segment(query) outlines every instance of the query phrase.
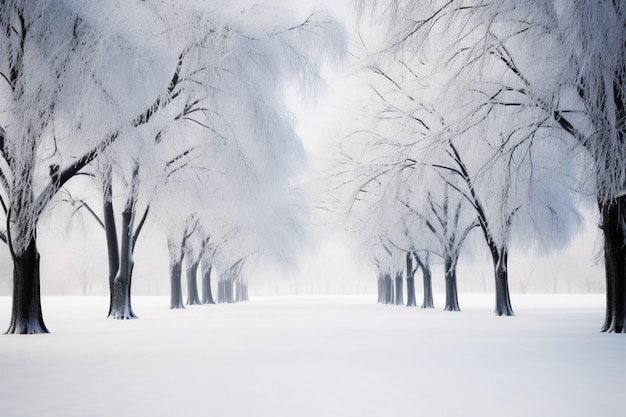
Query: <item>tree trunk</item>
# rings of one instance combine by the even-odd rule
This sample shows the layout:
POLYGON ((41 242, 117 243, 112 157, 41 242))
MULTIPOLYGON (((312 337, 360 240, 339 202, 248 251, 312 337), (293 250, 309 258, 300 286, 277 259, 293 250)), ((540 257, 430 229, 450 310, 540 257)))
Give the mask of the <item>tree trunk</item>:
POLYGON ((444 262, 445 266, 445 284, 446 300, 445 304, 444 311, 460 311, 458 300, 457 282, 456 271, 456 262, 447 255, 444 262))
POLYGON ((380 303, 384 303, 384 279, 381 273, 378 273, 377 278, 377 302, 380 303))
POLYGON ((41 306, 40 283, 40 257, 36 245, 36 238, 32 237, 24 250, 17 253, 13 253, 13 288, 12 313, 9 327, 6 334, 30 334, 49 333, 45 325, 43 319, 41 306))
POLYGON ((398 305, 404 305, 403 288, 403 280, 402 273, 400 272, 396 272, 395 281, 395 304, 398 305))
POLYGON ((176 261, 170 262, 170 282, 171 286, 170 299, 170 309, 180 309, 184 308, 182 292, 182 285, 181 280, 182 270, 180 262, 176 261))
POLYGON ((196 305, 201 304, 200 299, 198 294, 197 277, 196 279, 199 262, 195 261, 188 260, 190 264, 189 265, 186 272, 188 294, 187 305, 196 305))
POLYGON ((170 297, 170 309, 180 309, 184 308, 182 292, 182 285, 181 281, 182 269, 182 258, 181 253, 184 253, 183 248, 179 248, 170 241, 168 245, 170 261, 170 282, 171 286, 170 297))
POLYGON ((407 292, 407 306, 411 307, 416 305, 415 285, 414 280, 414 272, 412 259, 412 255, 410 252, 406 254, 406 270, 407 292))
POLYGON ((415 253, 414 254, 415 260, 422 271, 423 281, 423 302, 421 306, 422 309, 430 308, 434 308, 433 294, 432 285, 432 275, 430 267, 429 257, 428 253, 423 259, 415 253))
POLYGON ((218 292, 217 303, 224 303, 225 301, 225 281, 224 279, 220 279, 218 282, 218 292))
POLYGON ((383 303, 386 304, 393 304, 394 302, 393 281, 390 275, 391 274, 385 273, 384 276, 384 298, 383 303))
POLYGON ((625 313, 626 309, 626 287, 625 283, 626 273, 626 196, 621 196, 614 201, 599 204, 602 222, 601 226, 604 236, 604 249, 606 284, 606 306, 605 321, 601 330, 605 332, 626 333, 625 313))
POLYGON ((415 287, 414 278, 415 277, 407 277, 406 282, 407 280, 407 302, 406 306, 411 307, 416 307, 415 287))
POLYGON ((107 250, 109 269, 109 290, 110 302, 107 317, 114 316, 114 305, 113 296, 116 292, 115 285, 115 281, 120 265, 119 249, 117 233, 114 210, 112 199, 112 187, 111 182, 107 180, 104 187, 103 204, 103 213, 105 233, 107 245, 107 250))
POLYGON ((225 281, 226 283, 226 302, 231 303, 235 303, 236 301, 234 297, 234 288, 236 281, 235 279, 231 278, 230 278, 225 281))
POLYGON ((212 265, 203 259, 201 268, 202 272, 202 301, 201 299, 202 304, 215 304, 215 302, 212 294, 211 285, 211 279, 212 265))
POLYGON ((134 215, 134 205, 132 202, 133 197, 131 196, 128 203, 122 214, 122 240, 121 249, 120 266, 111 288, 111 295, 109 317, 115 319, 130 319, 137 318, 132 308, 131 301, 131 284, 133 267, 132 250, 132 246, 134 215))
POLYGON ((499 316, 515 316, 511 305, 508 281, 508 253, 506 248, 501 248, 498 250, 495 246, 491 248, 493 262, 495 281, 496 299, 495 314, 499 316))
POLYGON ((233 292, 234 296, 234 300, 237 302, 242 301, 240 300, 241 294, 241 284, 240 280, 236 280, 234 284, 234 290, 233 292))
POLYGON ((435 308, 434 304, 432 284, 432 274, 429 267, 426 269, 422 269, 423 277, 423 288, 424 286, 423 302, 420 308, 431 308, 429 309, 435 308))

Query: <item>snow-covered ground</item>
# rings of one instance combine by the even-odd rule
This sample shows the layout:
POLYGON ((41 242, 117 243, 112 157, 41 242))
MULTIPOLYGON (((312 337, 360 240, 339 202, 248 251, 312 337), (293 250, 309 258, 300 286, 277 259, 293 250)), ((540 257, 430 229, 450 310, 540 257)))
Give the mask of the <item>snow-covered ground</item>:
MULTIPOLYGON (((491 315, 492 295, 460 295, 462 314, 377 305, 371 297, 328 297, 258 298, 244 304, 191 307, 181 311, 170 311, 165 297, 135 297, 135 309, 142 319, 126 322, 104 320, 108 299, 97 297, 45 297, 43 303, 45 318, 52 335, 0 336, 0 417, 36 416, 40 417, 231 416, 305 417, 480 416, 547 416, 626 416, 624 395, 626 384, 626 336, 598 333, 603 317, 603 296, 593 295, 516 295, 513 300, 517 316, 509 319, 491 315)), ((0 326, 8 327, 10 299, 0 297, 0 326)))

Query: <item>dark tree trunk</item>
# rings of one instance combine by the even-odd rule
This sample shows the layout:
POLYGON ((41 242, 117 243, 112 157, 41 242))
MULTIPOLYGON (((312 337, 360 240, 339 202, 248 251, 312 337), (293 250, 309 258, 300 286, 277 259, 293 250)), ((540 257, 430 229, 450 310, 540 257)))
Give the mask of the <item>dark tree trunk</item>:
POLYGON ((6 334, 28 334, 49 333, 44 323, 41 309, 40 288, 40 256, 37 249, 35 237, 32 237, 23 252, 13 253, 13 286, 12 313, 9 327, 6 334))
POLYGON ((187 301, 187 305, 196 305, 201 304, 198 292, 197 281, 197 273, 199 262, 195 261, 188 260, 190 263, 188 267, 186 272, 187 284, 188 296, 187 301))
POLYGON ((224 279, 220 279, 218 282, 218 292, 217 303, 224 303, 225 301, 225 288, 226 288, 224 279))
POLYGON ((170 268, 170 309, 184 309, 182 290, 182 267, 186 248, 187 240, 190 235, 189 230, 185 229, 179 246, 170 237, 168 240, 168 245, 170 268))
POLYGON ((384 303, 384 280, 383 275, 379 273, 377 276, 377 302, 380 303, 384 303))
POLYGON ((421 257, 416 253, 414 253, 414 257, 419 267, 422 271, 423 281, 423 302, 421 306, 422 309, 430 308, 434 308, 433 294, 432 285, 432 275, 430 267, 429 257, 428 253, 425 257, 421 257))
POLYGON ((390 275, 391 274, 385 273, 384 276, 384 296, 383 303, 386 304, 393 304, 394 302, 393 280, 392 279, 390 275))
POLYGON ((415 271, 413 268, 413 262, 412 255, 409 251, 406 256, 406 270, 407 292, 407 306, 411 307, 416 306, 415 284, 414 279, 414 275, 415 271))
POLYGON ((601 330, 605 332, 626 333, 625 313, 626 309, 626 287, 625 283, 626 273, 626 197, 622 196, 611 202, 598 204, 602 221, 601 227, 604 235, 604 251, 607 294, 605 320, 601 330))
POLYGON ((122 214, 122 239, 120 263, 119 269, 111 287, 111 295, 109 317, 115 319, 130 319, 137 318, 132 308, 131 301, 131 285, 133 266, 132 251, 133 241, 134 205, 132 202, 133 197, 131 196, 128 203, 122 214))
POLYGON ((182 271, 181 262, 177 259, 170 262, 170 282, 171 286, 170 297, 170 309, 180 309, 184 308, 182 290, 182 286, 181 279, 182 271))
POLYGON ((407 277, 406 282, 407 280, 407 304, 405 304, 409 307, 416 307, 415 286, 414 277, 407 277))
POLYGON ((404 305, 403 289, 403 277, 401 272, 396 272, 395 281, 395 304, 398 305, 404 305))
POLYGON ((422 269, 422 280, 424 284, 424 298, 422 301, 422 308, 435 308, 435 303, 433 299, 433 275, 430 269, 430 265, 425 263, 422 269))
POLYGON ((444 311, 460 311, 458 300, 457 282, 456 271, 456 262, 447 255, 444 262, 445 266, 445 284, 446 300, 445 304, 444 311))
POLYGON ((491 249, 494 270, 495 282, 496 299, 495 314, 499 316, 515 316, 511 305, 508 281, 508 253, 506 248, 501 248, 498 250, 494 245, 491 249))
POLYGON ((177 247, 172 241, 168 241, 169 258, 170 290, 170 302, 169 309, 184 309, 182 289, 182 264, 184 251, 184 247, 177 247))
POLYGON ((423 288, 424 286, 423 302, 421 308, 431 308, 429 309, 435 308, 434 304, 432 284, 432 273, 429 267, 422 270, 423 276, 423 288))
POLYGON ((215 304, 212 292, 211 285, 211 278, 212 266, 210 263, 208 264, 203 259, 202 264, 202 301, 201 299, 202 304, 215 304))
POLYGON ((107 317, 114 316, 114 305, 113 296, 116 292, 115 285, 115 280, 120 266, 119 249, 114 210, 112 199, 112 186, 110 181, 107 181, 104 188, 103 205, 103 213, 105 233, 107 245, 107 249, 109 272, 108 280, 109 282, 109 290, 110 300, 109 309, 107 317))

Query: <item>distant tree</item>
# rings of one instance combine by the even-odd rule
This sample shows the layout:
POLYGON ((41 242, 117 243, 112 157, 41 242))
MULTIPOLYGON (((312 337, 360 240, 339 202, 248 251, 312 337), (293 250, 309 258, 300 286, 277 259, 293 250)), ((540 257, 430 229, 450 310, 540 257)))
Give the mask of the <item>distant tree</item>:
POLYGON ((413 258, 413 254, 407 251, 406 255, 406 269, 407 291, 407 304, 405 305, 412 307, 417 305, 416 302, 415 285, 414 276, 417 269, 418 268, 414 268, 413 258))
POLYGON ((430 252, 426 252, 423 254, 419 254, 418 252, 414 252, 413 255, 417 264, 422 271, 423 279, 423 300, 421 308, 434 308, 433 294, 432 283, 432 275, 430 265, 430 252))
POLYGON ((191 245, 187 245, 185 256, 187 260, 186 272, 187 292, 188 296, 187 297, 186 305, 196 305, 201 304, 200 298, 198 290, 197 279, 198 269, 201 259, 198 253, 199 251, 191 245))
MULTIPOLYGON (((514 232, 546 246, 569 239, 578 216, 566 188, 574 188, 569 161, 557 154, 558 164, 545 157, 557 148, 566 155, 571 154, 571 145, 558 134, 554 134, 548 121, 551 117, 526 100, 524 105, 515 95, 526 92, 525 86, 510 83, 519 77, 508 66, 521 61, 502 59, 502 54, 509 51, 503 44, 511 38, 494 39, 495 33, 510 30, 511 37, 527 37, 525 28, 518 33, 502 22, 520 11, 497 3, 480 2, 476 4, 459 1, 430 1, 411 6, 407 2, 393 1, 359 1, 363 12, 369 6, 385 25, 389 37, 368 60, 367 69, 375 76, 369 82, 380 102, 375 113, 382 126, 376 130, 382 141, 395 142, 395 155, 387 159, 397 172, 426 164, 438 170, 445 181, 468 201, 475 211, 493 261, 496 290, 496 315, 513 315, 508 293, 508 248, 514 232), (557 147, 543 140, 556 136, 557 147), (563 172, 551 169, 549 165, 565 167, 563 172), (553 178, 559 178, 568 182, 560 186, 553 178), (550 192, 555 198, 545 198, 550 192)), ((525 27, 523 12, 513 19, 525 27)))
POLYGON ((239 259, 232 264, 224 267, 219 276, 217 303, 234 303, 238 301, 235 294, 237 283, 240 279, 241 270, 244 265, 244 259, 239 259))
POLYGON ((449 165, 436 164, 435 167, 452 173, 460 178, 463 186, 459 187, 450 182, 467 200, 471 205, 476 213, 477 223, 482 232, 492 257, 495 281, 496 299, 495 314, 501 316, 510 316, 514 315, 510 300, 508 278, 508 249, 514 215, 520 207, 518 206, 510 207, 509 194, 514 191, 511 186, 511 167, 493 171, 506 181, 501 189, 502 193, 497 194, 497 200, 491 203, 497 207, 497 211, 488 211, 475 185, 477 178, 472 174, 454 143, 450 142, 449 147, 449 153, 451 160, 449 165))
POLYGON ((167 242, 169 257, 170 293, 170 309, 180 309, 184 308, 183 298, 182 283, 183 262, 189 240, 197 230, 198 225, 198 221, 195 217, 190 217, 183 223, 182 227, 171 227, 167 242))
POLYGON ((211 276, 213 269, 213 265, 214 253, 212 247, 207 244, 202 251, 201 260, 202 291, 202 296, 201 300, 202 304, 215 304, 211 285, 211 276))
POLYGON ((445 286, 446 298, 444 310, 449 311, 459 311, 457 281, 457 266, 462 246, 468 235, 478 225, 473 217, 463 216, 465 200, 455 192, 451 192, 447 182, 443 187, 443 196, 441 200, 435 200, 430 193, 427 198, 430 212, 426 214, 422 214, 409 206, 408 208, 422 220, 440 243, 440 254, 444 262, 445 286))

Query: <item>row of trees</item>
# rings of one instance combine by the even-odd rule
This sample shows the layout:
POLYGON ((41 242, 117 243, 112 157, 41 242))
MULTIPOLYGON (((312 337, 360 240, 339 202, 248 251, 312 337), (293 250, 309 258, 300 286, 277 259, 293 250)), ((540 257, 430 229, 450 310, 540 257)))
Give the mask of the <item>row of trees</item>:
POLYGON ((237 293, 244 299, 246 291, 240 277, 246 265, 265 255, 289 260, 303 237, 304 200, 292 183, 303 165, 304 154, 283 101, 283 90, 293 83, 308 91, 322 83, 318 75, 322 62, 342 55, 343 41, 340 28, 323 14, 302 15, 270 2, 257 3, 213 1, 178 2, 162 1, 91 2, 10 0, 0 3, 0 205, 7 222, 0 239, 8 245, 13 261, 13 307, 8 333, 46 333, 40 302, 40 257, 37 247, 37 227, 55 204, 65 201, 91 214, 104 230, 109 261, 110 317, 120 319, 135 318, 131 303, 131 285, 134 266, 133 253, 147 221, 162 227, 168 237, 172 291, 171 308, 182 308, 181 280, 183 259, 187 257, 188 303, 211 302, 210 275, 214 267, 220 270, 220 300, 232 301, 237 293), (85 186, 99 190, 103 208, 83 196, 85 186), (199 267, 205 284, 201 300, 194 282, 199 267), (89 179, 74 190, 69 181, 84 175, 89 179))
MULTIPOLYGON (((624 137, 626 130, 626 4, 621 1, 606 2, 537 0, 527 2, 499 1, 433 0, 419 3, 397 0, 364 0, 357 2, 369 30, 361 30, 360 79, 372 91, 359 116, 361 126, 343 140, 332 175, 340 192, 332 202, 341 207, 350 229, 356 231, 366 245, 368 257, 378 267, 383 301, 392 298, 392 280, 398 289, 405 269, 409 288, 413 287, 414 267, 403 261, 433 254, 443 259, 446 285, 446 310, 457 310, 456 269, 461 248, 470 235, 479 233, 492 258, 496 293, 495 312, 499 315, 513 315, 508 291, 508 256, 513 241, 523 249, 532 247, 546 249, 567 243, 580 222, 579 208, 593 199, 599 212, 604 241, 607 288, 607 311, 603 331, 625 332, 626 285, 626 240, 623 215, 626 159, 624 137)), ((408 304, 414 305, 411 289, 408 304)))

